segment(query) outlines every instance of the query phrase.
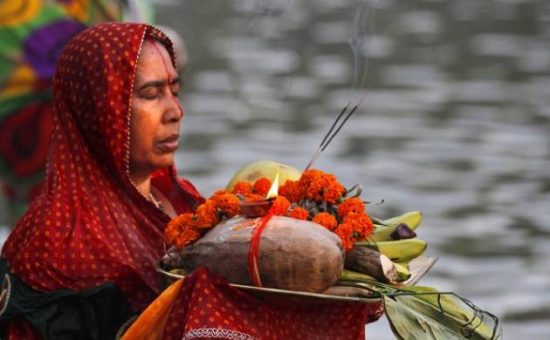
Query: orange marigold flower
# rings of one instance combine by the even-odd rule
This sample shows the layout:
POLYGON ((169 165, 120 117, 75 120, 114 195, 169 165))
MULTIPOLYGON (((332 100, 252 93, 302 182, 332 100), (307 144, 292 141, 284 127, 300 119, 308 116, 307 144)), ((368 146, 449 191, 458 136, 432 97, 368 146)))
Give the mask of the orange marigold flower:
POLYGON ((345 187, 339 183, 334 175, 325 173, 319 170, 313 169, 305 171, 299 181, 299 189, 304 197, 308 198, 317 202, 325 201, 328 203, 333 204, 337 202, 337 200, 341 198, 345 191, 345 187))
POLYGON ((218 213, 216 207, 216 203, 212 200, 209 199, 198 207, 195 214, 195 226, 200 229, 210 229, 219 222, 219 218, 218 213))
POLYGON ((239 199, 236 195, 229 192, 225 190, 219 190, 209 199, 215 202, 216 208, 220 211, 227 217, 232 217, 240 213, 239 199))
POLYGON ((324 172, 320 170, 316 169, 310 169, 303 172, 299 180, 300 185, 306 187, 308 187, 311 183, 316 181, 323 176, 324 172))
POLYGON ((262 195, 254 194, 249 194, 245 196, 246 201, 250 202, 259 201, 264 201, 265 199, 266 198, 262 195))
POLYGON ((326 186, 321 177, 319 180, 311 183, 305 193, 305 196, 317 202, 321 202, 324 200, 323 196, 326 186))
POLYGON ((287 216, 293 218, 301 220, 307 220, 309 216, 309 212, 305 209, 301 207, 297 206, 296 206, 290 210, 287 214, 287 216))
POLYGON ((336 228, 338 223, 337 222, 336 218, 331 214, 326 212, 321 212, 314 216, 313 220, 312 221, 321 225, 327 229, 331 231, 332 231, 336 228))
POLYGON ((346 190, 344 186, 338 182, 335 176, 331 174, 324 174, 322 181, 324 186, 322 192, 322 199, 328 203, 334 204, 342 197, 346 190))
POLYGON ((186 228, 181 232, 179 234, 176 239, 175 243, 177 248, 180 249, 194 242, 199 239, 201 235, 199 231, 193 226, 188 226, 190 227, 186 228))
POLYGON ((340 238, 342 242, 342 245, 345 251, 348 251, 352 249, 355 241, 354 242, 353 233, 353 227, 350 225, 346 223, 342 223, 337 227, 335 232, 340 238))
POLYGON ((297 181, 291 180, 287 180, 279 189, 279 195, 286 197, 291 203, 295 203, 299 201, 303 198, 302 192, 300 191, 299 182, 297 181))
POLYGON ((240 194, 244 196, 248 195, 252 193, 252 186, 249 182, 239 181, 234 187, 232 191, 235 194, 240 194))
POLYGON ((373 224, 371 220, 366 213, 359 213, 351 212, 344 218, 343 223, 351 225, 353 229, 354 238, 357 240, 363 240, 371 234, 373 228, 373 224))
POLYGON ((290 203, 285 197, 281 196, 277 196, 274 200, 272 206, 269 210, 275 215, 280 215, 284 216, 290 206, 290 203))
POLYGON ((299 189, 303 196, 309 198, 314 199, 318 198, 321 188, 322 190, 322 185, 320 185, 320 182, 324 173, 320 170, 314 169, 310 169, 302 173, 302 174, 299 180, 299 189))
POLYGON ((354 197, 352 198, 346 199, 343 203, 339 205, 337 211, 338 215, 342 218, 344 218, 350 213, 363 213, 365 209, 364 204, 360 198, 358 197, 354 197))
POLYGON ((165 240, 168 245, 176 245, 176 241, 179 234, 185 229, 193 225, 194 221, 193 220, 193 213, 185 213, 176 217, 169 222, 165 230, 165 240))
POLYGON ((269 191, 271 187, 272 183, 268 178, 264 177, 257 179, 253 186, 253 192, 257 194, 261 195, 265 197, 269 191))

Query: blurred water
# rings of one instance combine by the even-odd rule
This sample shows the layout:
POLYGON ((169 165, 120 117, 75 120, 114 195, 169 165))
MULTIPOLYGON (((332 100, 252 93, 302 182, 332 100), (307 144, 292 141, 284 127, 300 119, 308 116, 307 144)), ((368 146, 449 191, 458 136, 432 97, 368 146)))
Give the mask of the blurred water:
MULTIPOLYGON (((542 0, 424 0, 318 1, 274 0, 156 0, 158 23, 175 28, 183 36, 189 49, 190 65, 185 72, 183 102, 187 112, 183 126, 184 141, 177 157, 179 170, 206 195, 223 186, 240 166, 251 161, 268 158, 303 168, 338 111, 349 102, 357 102, 367 87, 369 92, 365 103, 315 165, 334 174, 346 185, 362 183, 364 199, 386 203, 369 207, 373 215, 384 217, 410 210, 423 210, 425 218, 418 235, 429 241, 428 253, 441 259, 421 283, 456 292, 502 318, 506 339, 548 339, 550 335, 550 272, 544 265, 550 251, 550 3, 542 0)), ((368 326, 369 339, 393 339, 387 323, 383 320, 368 326)))
MULTIPOLYGON (((547 339, 550 334, 550 272, 543 265, 550 253, 550 4, 543 1, 466 0, 456 1, 309 1, 239 0, 219 2, 210 0, 174 1, 158 1, 158 13, 162 23, 175 27, 185 37, 191 60, 185 75, 184 103, 187 113, 183 128, 185 137, 178 159, 181 174, 191 178, 206 195, 225 185, 233 173, 246 162, 269 158, 303 168, 338 111, 349 101, 356 102, 368 87, 367 101, 322 156, 315 166, 336 174, 345 184, 362 183, 366 200, 386 202, 370 208, 372 214, 383 217, 408 210, 422 210, 426 217, 419 235, 429 241, 429 253, 441 259, 422 283, 457 292, 503 318, 506 339, 547 339)), ((393 339, 387 323, 382 320, 368 327, 369 339, 393 339)))

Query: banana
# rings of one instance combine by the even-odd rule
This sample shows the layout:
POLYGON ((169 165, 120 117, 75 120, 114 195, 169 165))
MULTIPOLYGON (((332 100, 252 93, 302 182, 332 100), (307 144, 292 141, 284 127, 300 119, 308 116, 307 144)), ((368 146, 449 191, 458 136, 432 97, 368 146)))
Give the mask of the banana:
POLYGON ((408 227, 414 230, 418 227, 424 217, 420 211, 410 211, 400 215, 383 220, 382 219, 382 224, 388 226, 394 226, 404 222, 408 227))
POLYGON ((385 220, 381 220, 375 219, 375 228, 370 238, 374 241, 391 241, 392 239, 391 234, 396 230, 399 225, 403 223, 407 225, 407 227, 414 231, 418 228, 421 222, 423 217, 421 211, 410 211, 398 216, 393 217, 385 220))
POLYGON ((423 254, 427 247, 427 242, 417 238, 408 239, 389 241, 371 242, 367 241, 361 242, 357 242, 355 246, 365 246, 375 250, 385 255, 393 261, 396 262, 406 262, 423 254))
POLYGON ((375 225, 375 228, 373 232, 369 237, 370 240, 378 242, 381 241, 389 241, 408 238, 412 238, 416 236, 416 233, 405 224, 401 223, 394 226, 387 226, 375 225))
POLYGON ((260 178, 265 177, 273 181, 277 173, 279 173, 279 182, 282 186, 288 179, 293 180, 298 180, 301 176, 301 171, 289 165, 267 160, 261 160, 246 165, 236 172, 228 184, 226 189, 231 190, 239 181, 254 182, 260 178))
POLYGON ((397 272, 397 281, 399 282, 403 282, 407 280, 411 277, 411 273, 408 264, 398 263, 393 262, 397 272))
POLYGON ((346 269, 344 269, 341 273, 339 279, 341 281, 362 282, 379 282, 378 280, 370 275, 363 273, 346 269))

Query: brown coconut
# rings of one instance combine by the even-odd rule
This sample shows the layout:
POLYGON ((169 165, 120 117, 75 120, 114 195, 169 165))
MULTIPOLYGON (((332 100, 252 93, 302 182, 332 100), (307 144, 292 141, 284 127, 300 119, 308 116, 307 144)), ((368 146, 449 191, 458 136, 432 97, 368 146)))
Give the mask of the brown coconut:
MULTIPOLYGON (((322 292, 335 283, 338 279, 343 269, 344 261, 344 254, 339 237, 316 223, 279 216, 274 216, 269 221, 261 236, 258 261, 261 283, 265 287, 311 292, 322 292)), ((248 285, 252 284, 248 270, 248 262, 249 246, 253 228, 257 219, 235 217, 219 224, 193 244, 184 248, 180 253, 180 266, 189 272, 203 265, 207 267, 212 271, 226 278, 229 282, 248 285)))

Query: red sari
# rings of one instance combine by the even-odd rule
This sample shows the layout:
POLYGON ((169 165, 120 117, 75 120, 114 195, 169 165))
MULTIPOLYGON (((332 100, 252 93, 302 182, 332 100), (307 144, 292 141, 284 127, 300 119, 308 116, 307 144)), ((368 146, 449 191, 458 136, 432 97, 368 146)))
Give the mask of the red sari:
MULTIPOLYGON (((34 200, 5 243, 2 254, 12 273, 34 289, 47 292, 62 289, 86 290, 110 281, 119 286, 133 309, 140 312, 159 294, 159 279, 155 269, 163 250, 163 229, 170 218, 139 193, 129 178, 129 139, 130 105, 138 57, 145 38, 157 39, 166 47, 175 63, 171 41, 162 33, 149 25, 129 23, 110 23, 93 27, 76 36, 64 49, 59 60, 53 85, 54 114, 52 135, 43 194, 34 200)), ((177 180, 175 167, 154 172, 152 184, 169 198, 177 213, 192 211, 202 198, 189 181, 177 180)), ((10 339, 32 339, 30 326, 24 319, 18 319, 10 323, 10 339)))

